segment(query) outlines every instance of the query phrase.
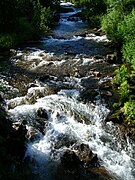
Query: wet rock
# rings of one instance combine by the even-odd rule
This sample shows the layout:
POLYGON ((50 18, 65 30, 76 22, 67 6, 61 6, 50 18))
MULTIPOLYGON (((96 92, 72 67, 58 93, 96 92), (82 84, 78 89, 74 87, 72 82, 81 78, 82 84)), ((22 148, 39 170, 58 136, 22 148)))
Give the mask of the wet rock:
POLYGON ((95 32, 96 37, 97 36, 100 36, 101 35, 100 32, 95 32))
POLYGON ((12 127, 16 130, 18 130, 21 125, 21 122, 19 121, 17 122, 13 122, 12 127))
POLYGON ((55 64, 52 62, 51 62, 47 64, 47 66, 51 66, 55 64))
POLYGON ((24 156, 26 149, 26 136, 27 132, 26 125, 26 121, 22 121, 20 124, 18 121, 18 126, 16 122, 16 126, 18 128, 16 128, 10 132, 10 136, 8 137, 6 141, 6 145, 8 150, 8 154, 9 153, 14 156, 24 157, 24 156))
POLYGON ((67 7, 61 6, 60 8, 60 12, 63 13, 74 12, 74 11, 73 7, 67 7))
POLYGON ((81 84, 82 86, 87 88, 96 89, 98 86, 98 80, 91 77, 87 77, 89 78, 85 78, 81 80, 81 84))
POLYGON ((95 75, 93 76, 97 77, 101 77, 101 73, 97 71, 96 71, 92 73, 95 75))
POLYGON ((87 144, 81 144, 78 146, 74 148, 77 149, 77 154, 81 163, 86 167, 88 168, 89 167, 98 167, 99 165, 99 164, 98 160, 97 155, 92 152, 87 144))
POLYGON ((48 118, 48 114, 46 110, 41 107, 41 109, 40 107, 37 111, 37 115, 42 118, 44 118, 48 120, 49 116, 48 118))
POLYGON ((43 82, 47 80, 50 80, 50 76, 48 74, 40 77, 39 76, 39 80, 43 82))
POLYGON ((89 101, 93 102, 95 99, 95 98, 99 93, 96 91, 98 90, 87 88, 82 91, 80 96, 81 100, 83 100, 85 102, 89 102, 89 101))
POLYGON ((62 156, 61 159, 62 167, 64 172, 67 172, 64 174, 63 172, 64 179, 67 179, 64 177, 70 177, 70 179, 75 180, 96 180, 96 179, 101 180, 110 180, 114 179, 107 171, 105 168, 101 167, 100 166, 98 160, 97 155, 92 152, 87 144, 83 144, 83 143, 79 145, 72 147, 75 149, 73 150, 66 150, 62 156))
POLYGON ((73 145, 75 143, 76 143, 77 140, 74 138, 72 138, 65 134, 61 134, 57 139, 55 145, 55 149, 59 149, 64 146, 69 147, 73 145))
POLYGON ((10 49, 10 53, 12 56, 16 55, 17 51, 14 49, 10 49))
POLYGON ((34 128, 35 127, 30 126, 27 128, 27 131, 26 138, 31 141, 34 141, 40 138, 41 136, 42 135, 38 132, 39 131, 34 128))
POLYGON ((104 96, 108 96, 109 97, 113 96, 112 92, 108 91, 103 90, 105 91, 102 90, 100 94, 104 96))
POLYGON ((116 63, 117 59, 117 52, 115 52, 113 53, 107 54, 105 58, 105 62, 106 61, 111 64, 116 63))
POLYGON ((27 86, 28 90, 29 88, 38 87, 35 83, 34 83, 29 83, 27 86))
POLYGON ((29 88, 27 94, 25 98, 30 104, 34 103, 38 97, 39 98, 44 97, 46 94, 46 88, 44 87, 32 87, 34 88, 29 88))
POLYGON ((103 56, 101 55, 96 55, 95 54, 94 59, 103 59, 103 56))
POLYGON ((74 151, 70 150, 66 150, 61 158, 61 162, 64 167, 68 170, 71 171, 75 171, 79 168, 80 162, 79 158, 78 157, 74 151))

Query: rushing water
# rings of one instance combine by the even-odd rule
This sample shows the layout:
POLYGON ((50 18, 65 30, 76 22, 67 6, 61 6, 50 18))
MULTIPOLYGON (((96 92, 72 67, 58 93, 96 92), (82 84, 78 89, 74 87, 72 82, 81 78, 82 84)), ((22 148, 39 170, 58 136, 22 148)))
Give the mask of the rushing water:
MULTIPOLYGON (((35 127, 38 137, 32 142, 28 143, 26 157, 30 157, 33 163, 31 167, 35 175, 35 179, 57 180, 56 175, 58 178, 57 169, 60 162, 60 157, 66 149, 73 149, 74 144, 81 143, 88 144, 90 148, 98 157, 102 161, 102 165, 117 179, 122 180, 135 180, 135 170, 134 147, 130 142, 128 138, 125 141, 123 146, 117 136, 117 128, 110 122, 105 124, 105 120, 109 112, 105 104, 101 104, 100 95, 97 96, 94 103, 85 103, 80 100, 80 93, 83 88, 83 79, 88 79, 92 76, 90 75, 86 77, 64 77, 66 78, 58 82, 57 77, 52 77, 52 79, 43 83, 36 81, 37 87, 33 87, 29 88, 27 94, 24 96, 15 98, 7 101, 9 108, 9 113, 14 121, 21 120, 27 120, 28 124, 27 128, 35 127), (49 95, 47 94, 46 89, 47 85, 62 87, 63 84, 68 85, 69 89, 62 88, 57 93, 49 95), (43 117, 39 118, 37 113, 40 108, 47 113, 48 119, 43 117), (42 132, 41 134, 40 126, 42 121, 42 132), (30 102, 30 97, 34 101, 30 102), (12 104, 12 108, 10 110, 10 104, 12 104)), ((54 31, 54 36, 52 37, 42 38, 38 46, 39 49, 35 49, 31 47, 31 52, 23 54, 23 51, 19 51, 16 57, 11 60, 16 64, 21 61, 27 61, 28 68, 35 71, 43 66, 48 65, 54 56, 54 54, 57 56, 64 53, 84 54, 83 58, 78 59, 78 55, 70 61, 74 64, 85 65, 85 66, 93 64, 93 59, 85 57, 87 55, 94 55, 98 52, 104 50, 99 45, 92 42, 106 39, 104 36, 100 39, 92 34, 90 37, 85 38, 73 35, 77 32, 78 34, 86 30, 87 24, 78 18, 77 21, 68 21, 66 18, 80 11, 71 6, 74 10, 74 12, 66 13, 62 13, 60 21, 54 31), (23 60, 18 58, 23 55, 23 60), (42 58, 47 56, 48 60, 42 58)), ((66 57, 60 61, 55 57, 53 60, 54 65, 63 67, 66 61, 66 57)), ((104 78, 98 83, 102 83, 106 79, 104 78)), ((64 6, 70 7, 70 5, 62 4, 64 6)))

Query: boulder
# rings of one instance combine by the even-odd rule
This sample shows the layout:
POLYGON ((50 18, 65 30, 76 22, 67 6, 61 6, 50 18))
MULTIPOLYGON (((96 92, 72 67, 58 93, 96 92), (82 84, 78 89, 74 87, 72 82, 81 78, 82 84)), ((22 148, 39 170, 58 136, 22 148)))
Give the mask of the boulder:
MULTIPOLYGON (((26 125, 26 121, 21 121, 23 122, 16 122, 16 127, 18 128, 12 129, 10 130, 9 135, 6 140, 6 144, 7 150, 8 153, 14 156, 23 158, 25 154, 26 148, 26 136, 27 132, 26 125)), ((15 127, 15 122, 14 125, 15 127)))
POLYGON ((85 144, 81 143, 83 144, 81 144, 74 148, 77 149, 77 154, 79 159, 82 164, 83 165, 88 168, 89 167, 98 167, 99 165, 98 159, 96 154, 93 153, 89 147, 89 145, 85 144))
POLYGON ((36 129, 34 127, 30 126, 28 126, 27 131, 26 137, 28 140, 33 142, 34 141, 40 138, 42 134, 36 129))
POLYGON ((60 173, 62 174, 65 180, 69 179, 74 180, 97 180, 95 179, 102 180, 111 180, 115 178, 111 176, 105 168, 100 166, 99 161, 97 157, 97 155, 92 152, 87 144, 82 143, 82 144, 73 146, 74 150, 69 150, 69 149, 65 151, 61 158, 61 162, 62 168, 60 173))
POLYGON ((70 171, 76 171, 78 168, 80 164, 80 161, 78 157, 74 151, 70 150, 66 150, 61 158, 61 162, 65 169, 69 170, 70 171))
POLYGON ((113 52, 115 53, 110 53, 106 55, 105 60, 107 62, 111 64, 116 63, 117 59, 117 52, 113 52))
POLYGON ((48 118, 48 113, 47 112, 44 108, 40 107, 37 111, 37 115, 42 118, 44 118, 48 120, 49 116, 48 118))

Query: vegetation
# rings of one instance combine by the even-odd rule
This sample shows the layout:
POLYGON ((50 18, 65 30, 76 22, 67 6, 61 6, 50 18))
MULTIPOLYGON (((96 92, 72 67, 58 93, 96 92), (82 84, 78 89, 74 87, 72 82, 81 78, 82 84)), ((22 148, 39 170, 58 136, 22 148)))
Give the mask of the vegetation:
POLYGON ((122 51, 123 55, 123 65, 117 70, 115 71, 116 75, 113 82, 118 85, 118 90, 120 98, 119 108, 123 107, 124 111, 125 119, 128 123, 133 124, 135 123, 135 113, 134 109, 135 105, 135 96, 133 95, 134 87, 135 61, 135 35, 134 37, 135 31, 135 2, 131 0, 126 1, 122 0, 116 0, 112 2, 111 0, 108 0, 108 8, 107 12, 108 12, 104 17, 102 21, 102 28, 106 33, 108 37, 109 38, 115 43, 117 43, 122 51))
POLYGON ((53 13, 55 9, 56 4, 57 3, 50 0, 45 1, 43 0, 11 0, 13 1, 7 0, 1 0, 0 3, 0 50, 7 49, 8 49, 20 43, 24 42, 29 39, 33 39, 36 38, 49 31, 50 26, 52 25, 53 19, 53 13))

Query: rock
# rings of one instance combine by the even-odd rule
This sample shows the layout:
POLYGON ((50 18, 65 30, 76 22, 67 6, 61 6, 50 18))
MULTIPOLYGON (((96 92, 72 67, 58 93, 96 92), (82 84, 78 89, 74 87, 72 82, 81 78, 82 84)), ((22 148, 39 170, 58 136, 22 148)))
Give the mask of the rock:
POLYGON ((98 167, 99 165, 98 159, 96 154, 95 154, 90 150, 89 145, 85 144, 81 143, 83 144, 81 144, 78 146, 74 148, 78 150, 77 154, 81 163, 86 167, 88 168, 89 167, 98 167))
POLYGON ((7 150, 9 154, 16 157, 20 157, 23 158, 25 154, 26 149, 26 145, 25 145, 24 141, 23 141, 20 139, 16 137, 17 138, 9 137, 11 138, 7 139, 6 144, 7 150))
POLYGON ((64 146, 69 147, 76 143, 77 140, 74 138, 72 138, 65 134, 60 134, 62 135, 58 135, 60 136, 58 137, 56 142, 55 145, 55 149, 59 149, 64 146))
POLYGON ((80 96, 81 100, 85 100, 83 101, 88 102, 90 101, 92 102, 96 99, 95 98, 99 93, 94 89, 87 88, 82 91, 80 96))
POLYGON ((18 122, 14 122, 12 125, 12 127, 16 130, 18 130, 21 124, 21 122, 19 120, 18 122))
POLYGON ((34 127, 30 126, 27 128, 27 131, 26 138, 31 141, 34 141, 40 137, 40 134, 34 127))
POLYGON ((108 91, 103 90, 105 91, 102 90, 100 94, 102 95, 109 96, 107 97, 111 96, 109 97, 113 96, 112 92, 108 91))
POLYGON ((50 80, 50 76, 48 74, 40 77, 39 76, 39 80, 43 82, 47 80, 50 80))
POLYGON ((37 115, 42 118, 44 118, 48 120, 49 116, 48 118, 48 114, 46 110, 41 107, 41 109, 40 107, 37 111, 37 115))
POLYGON ((92 73, 95 75, 93 76, 97 77, 101 77, 101 73, 97 71, 96 71, 92 73))
POLYGON ((27 86, 28 89, 34 87, 39 87, 34 83, 29 83, 27 86))
POLYGON ((80 161, 75 152, 71 150, 66 150, 61 158, 61 162, 62 164, 67 170, 72 171, 76 171, 78 168, 80 164, 80 161))
POLYGON ((117 59, 117 52, 115 52, 113 53, 107 54, 105 58, 105 62, 106 61, 111 64, 116 63, 117 59))
POLYGON ((101 35, 100 32, 95 32, 96 37, 97 36, 100 36, 101 35))
POLYGON ((19 123, 18 121, 18 126, 16 121, 16 126, 17 128, 13 130, 10 130, 9 134, 11 134, 7 137, 6 144, 6 145, 8 152, 9 153, 14 156, 18 157, 22 157, 23 158, 25 154, 26 148, 26 136, 27 132, 26 125, 26 121, 23 121, 19 123))
POLYGON ((103 56, 101 55, 94 55, 94 59, 96 60, 101 59, 103 59, 103 56))
POLYGON ((73 7, 67 7, 61 6, 60 9, 60 13, 65 13, 74 12, 74 11, 73 7))
POLYGON ((10 49, 10 54, 13 56, 15 56, 17 52, 15 49, 10 49))
POLYGON ((107 171, 105 168, 101 167, 100 166, 98 160, 97 155, 92 152, 87 144, 83 144, 83 143, 79 145, 72 147, 75 149, 73 150, 66 150, 62 156, 61 159, 62 167, 63 171, 62 169, 60 173, 62 173, 64 177, 65 175, 64 179, 69 179, 66 177, 70 177, 70 179, 75 180, 97 180, 95 179, 104 180, 110 180, 114 179, 107 171), (66 172, 65 174, 62 172, 66 172))
POLYGON ((46 94, 46 88, 44 87, 32 87, 30 88, 29 88, 26 96, 25 99, 26 100, 31 104, 35 102, 36 100, 37 99, 45 96, 46 94))

